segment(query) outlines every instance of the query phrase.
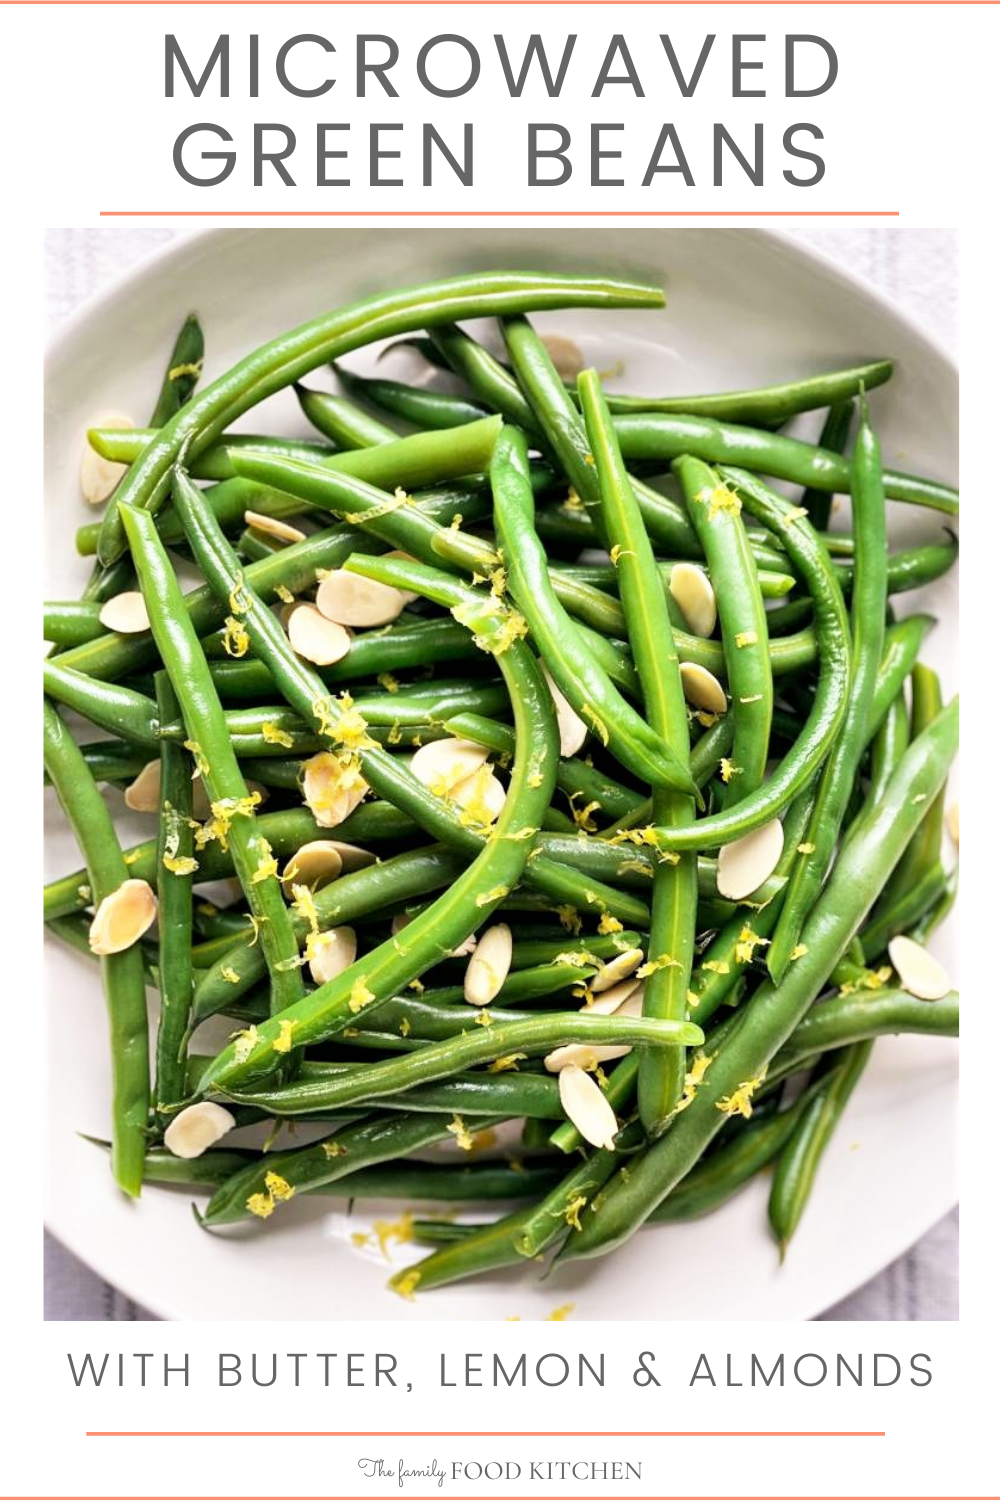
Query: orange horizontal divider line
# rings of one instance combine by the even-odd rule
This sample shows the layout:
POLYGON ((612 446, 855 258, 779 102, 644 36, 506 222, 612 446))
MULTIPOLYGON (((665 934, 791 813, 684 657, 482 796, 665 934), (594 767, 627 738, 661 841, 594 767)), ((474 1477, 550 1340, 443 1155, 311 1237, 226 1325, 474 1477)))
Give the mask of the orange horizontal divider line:
POLYGON ((637 1438, 662 1437, 807 1437, 818 1438, 841 1437, 885 1437, 885 1431, 829 1431, 825 1430, 747 1431, 665 1431, 659 1430, 637 1431, 606 1430, 581 1432, 577 1430, 485 1431, 448 1430, 444 1431, 420 1431, 277 1430, 261 1431, 239 1430, 197 1430, 185 1431, 133 1430, 113 1431, 87 1430, 86 1437, 322 1437, 355 1438, 389 1437, 408 1438, 514 1437, 637 1438))
MULTIPOLYGON (((268 210, 194 209, 188 210, 100 210, 100 217, 331 217, 354 218, 519 217, 700 217, 899 217, 900 210, 769 210, 759 209, 737 210, 642 210, 620 209, 596 210, 576 209, 554 210, 531 209, 517 210, 435 210, 431 209, 349 210, 268 210)), ((77 0, 65 0, 66 4, 77 0)))

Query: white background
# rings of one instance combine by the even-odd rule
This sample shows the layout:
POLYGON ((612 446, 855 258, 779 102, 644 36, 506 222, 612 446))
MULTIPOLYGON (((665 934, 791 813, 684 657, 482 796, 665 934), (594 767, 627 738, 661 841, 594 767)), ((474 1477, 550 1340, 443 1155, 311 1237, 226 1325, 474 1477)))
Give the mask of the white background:
MULTIPOLYGON (((631 1327, 552 1325, 406 1329, 372 1327, 362 1340, 338 1330, 158 1325, 43 1326, 39 1321, 38 1190, 30 1142, 38 1105, 31 1058, 35 967, 27 958, 36 871, 26 807, 9 809, 5 937, 8 956, 6 1213, 3 1486, 8 1494, 375 1494, 356 1480, 361 1443, 344 1439, 85 1439, 85 1428, 198 1427, 437 1430, 446 1427, 613 1429, 885 1429, 885 1439, 545 1439, 543 1457, 642 1458, 643 1481, 633 1494, 996 1494, 997 1466, 989 1435, 995 1406, 995 995, 971 968, 966 1038, 964 1322, 960 1325, 826 1325, 679 1329, 652 1323, 640 1342, 631 1327), (65 1376, 65 1348, 192 1351, 351 1347, 392 1347, 415 1380, 411 1395, 312 1389, 218 1393, 209 1382, 183 1390, 76 1393, 65 1376), (688 1389, 687 1375, 700 1349, 744 1359, 751 1346, 771 1363, 777 1351, 930 1351, 936 1376, 930 1389, 688 1389), (439 1392, 426 1372, 437 1350, 502 1348, 607 1350, 610 1382, 605 1393, 439 1392), (638 1392, 628 1375, 638 1347, 654 1350, 667 1376, 661 1391, 638 1392)), ((982 755, 983 816, 966 822, 965 928, 982 947, 982 978, 993 978, 994 885, 985 862, 995 738, 992 597, 995 593, 995 167, 991 159, 996 10, 989 6, 752 6, 614 8, 638 60, 656 51, 641 39, 666 26, 686 48, 706 31, 818 31, 830 37, 841 56, 841 81, 823 100, 730 102, 726 80, 682 106, 652 80, 645 102, 608 99, 599 116, 583 93, 558 101, 558 116, 571 127, 592 117, 627 119, 644 142, 644 125, 674 117, 683 136, 703 137, 705 121, 763 119, 777 136, 791 118, 817 119, 827 134, 828 178, 805 196, 770 177, 767 189, 684 190, 688 211, 774 208, 900 209, 900 225, 955 225, 962 230, 966 327, 963 464, 973 532, 966 531, 967 626, 977 691, 967 699, 966 736, 982 755)), ((174 129, 198 116, 225 119, 245 139, 249 122, 267 115, 290 122, 346 118, 349 105, 273 98, 229 103, 160 98, 160 39, 166 24, 192 43, 200 29, 282 35, 311 29, 351 35, 359 20, 352 7, 6 7, 5 429, 12 565, 7 600, 12 624, 34 607, 30 515, 38 512, 40 233, 43 224, 97 224, 101 208, 205 206, 206 196, 175 182, 168 155, 174 129)), ((365 7, 363 26, 422 38, 436 31, 521 34, 532 26, 605 38, 610 9, 365 7)), ((402 98, 391 106, 415 119, 474 119, 482 128, 477 206, 527 208, 516 146, 519 110, 492 100, 485 83, 459 108, 402 98)), ((19 727, 33 714, 33 652, 19 660, 12 632, 5 672, 12 703, 4 745, 10 787, 23 777, 19 727)), ((384 1444, 389 1461, 522 1456, 524 1441, 422 1438, 384 1444)), ((245 188, 245 177, 212 207, 326 208, 317 192, 245 188)), ((647 206, 624 191, 581 187, 566 208, 647 206)), ((379 207, 455 207, 455 197, 411 192, 379 207)), ((447 1486, 446 1493, 510 1493, 503 1485, 447 1486)), ((570 1493, 556 1484, 514 1488, 513 1493, 570 1493)), ((354 188, 348 207, 370 210, 371 197, 354 188)), ((590 1493, 629 1492, 597 1483, 590 1493)))

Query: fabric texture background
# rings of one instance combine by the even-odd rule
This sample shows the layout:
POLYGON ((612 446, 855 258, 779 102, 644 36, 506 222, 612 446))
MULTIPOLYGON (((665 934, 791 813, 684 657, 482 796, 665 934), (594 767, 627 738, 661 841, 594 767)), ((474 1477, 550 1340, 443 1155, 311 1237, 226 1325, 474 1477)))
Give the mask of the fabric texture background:
MULTIPOLYGON (((957 235, 949 230, 823 229, 797 232, 796 237, 842 263, 888 295, 947 347, 958 350, 958 286, 957 235)), ((952 1320, 958 1317, 958 1209, 940 1222, 903 1257, 822 1316, 824 1320, 952 1320)), ((49 229, 45 238, 46 312, 50 335, 66 316, 124 269, 174 237, 171 229, 49 229)), ((53 1320, 149 1321, 152 1316, 102 1280, 50 1235, 45 1236, 45 1319, 53 1320)))

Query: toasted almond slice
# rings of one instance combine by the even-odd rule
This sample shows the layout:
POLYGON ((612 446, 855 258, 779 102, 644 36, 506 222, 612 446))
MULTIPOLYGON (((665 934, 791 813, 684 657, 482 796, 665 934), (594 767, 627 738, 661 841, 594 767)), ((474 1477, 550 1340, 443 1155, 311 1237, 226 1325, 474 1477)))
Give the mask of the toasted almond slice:
POLYGON ((454 788, 472 776, 487 761, 488 749, 471 741, 458 738, 450 738, 430 742, 418 748, 411 759, 410 768, 416 778, 437 795, 450 796, 454 788))
POLYGON ((720 849, 717 867, 717 888, 720 895, 729 900, 742 900, 749 896, 772 875, 781 857, 784 840, 783 828, 780 819, 774 819, 761 827, 720 849))
POLYGON ((279 518, 259 513, 247 509, 244 513, 244 520, 247 526, 261 534, 292 543, 305 540, 306 533, 279 518))
POLYGON ((695 564, 680 561, 671 569, 669 587, 671 595, 676 602, 687 627, 696 636, 707 638, 713 634, 717 620, 717 605, 714 589, 706 572, 695 564))
POLYGON ((323 984, 337 977, 353 964, 357 955, 357 940, 355 930, 347 925, 330 929, 315 936, 313 940, 313 956, 309 962, 310 975, 317 984, 323 984))
POLYGON ((602 1015, 622 1014, 631 1015, 641 1015, 642 999, 644 987, 643 982, 633 977, 623 981, 600 993, 580 1008, 583 1013, 602 1015))
POLYGON ((577 1067, 591 1072, 603 1062, 615 1060, 629 1054, 632 1050, 631 1045, 610 1045, 565 1044, 550 1053, 543 1059, 546 1070, 552 1073, 558 1073, 569 1067, 577 1067))
POLYGON ((685 699, 695 708, 711 713, 722 713, 727 709, 728 701, 722 685, 712 673, 697 663, 685 662, 679 666, 685 699))
POLYGON ((376 626, 390 623, 398 617, 407 602, 403 592, 391 586, 339 569, 331 571, 320 583, 316 597, 317 607, 326 618, 339 624, 360 627, 376 626))
POLYGON ((493 1000, 500 991, 510 970, 512 958, 512 935, 510 927, 505 923, 496 923, 488 928, 481 934, 466 969, 463 986, 465 1000, 472 1005, 483 1006, 493 1000))
POLYGON ((146 764, 140 772, 124 791, 124 800, 127 807, 136 812, 149 813, 158 813, 161 776, 161 765, 158 759, 146 764))
POLYGON ((294 881, 315 888, 326 885, 339 876, 343 867, 343 859, 334 841, 314 840, 302 845, 285 864, 282 874, 283 881, 294 881))
MULTIPOLYGON (((87 442, 82 456, 80 470, 80 485, 83 498, 89 505, 102 505, 110 496, 127 469, 127 465, 110 461, 102 457, 87 442)), ((101 413, 88 426, 95 428, 110 428, 120 430, 130 430, 136 426, 130 417, 118 412, 101 413)))
POLYGON ((559 376, 564 380, 574 380, 585 367, 584 357, 578 346, 567 337, 559 334, 543 334, 541 340, 547 351, 559 376))
POLYGON ((339 853, 342 863, 342 873, 351 873, 356 870, 367 867, 378 862, 378 856, 372 852, 353 844, 336 840, 328 840, 328 844, 339 853))
POLYGON ((324 751, 318 753, 302 764, 303 798, 320 827, 331 828, 337 826, 360 804, 368 790, 367 784, 355 768, 346 765, 333 753, 324 751))
POLYGON ((956 801, 948 807, 946 814, 946 824, 949 835, 956 847, 959 848, 959 803, 956 801))
POLYGON ((903 988, 919 1000, 934 1001, 944 998, 952 989, 951 980, 945 969, 923 946, 905 935, 897 935, 888 943, 888 956, 900 979, 903 988))
POLYGON ((614 1111, 594 1079, 578 1065, 568 1065, 559 1070, 559 1091, 561 1104, 568 1118, 587 1141, 596 1147, 613 1150, 618 1124, 614 1111))
POLYGON ((484 765, 470 777, 457 784, 450 792, 451 799, 482 823, 494 823, 503 809, 506 799, 506 790, 490 767, 484 765))
POLYGON ((586 724, 576 713, 552 677, 545 663, 541 662, 541 669, 554 703, 560 742, 560 756, 567 757, 576 755, 582 747, 586 739, 588 731, 586 724))
POLYGON ((89 944, 93 953, 104 956, 124 951, 141 938, 155 920, 157 909, 156 898, 149 883, 140 879, 128 879, 102 901, 96 911, 89 930, 89 944))
POLYGON ((635 971, 643 961, 642 949, 632 948, 619 953, 616 957, 602 965, 590 982, 590 990, 596 994, 610 989, 635 971))
POLYGON ((142 594, 137 591, 127 591, 112 597, 105 602, 99 613, 99 621, 110 631, 125 634, 139 633, 149 630, 151 624, 142 594))
POLYGON ((310 604, 299 604, 291 610, 286 627, 290 643, 298 655, 319 666, 331 665, 342 659, 350 649, 351 637, 343 627, 322 614, 319 609, 310 604))
POLYGON ((202 1101, 180 1111, 171 1122, 164 1133, 164 1144, 173 1155, 185 1159, 193 1159, 198 1157, 235 1127, 236 1119, 227 1109, 213 1102, 202 1101))

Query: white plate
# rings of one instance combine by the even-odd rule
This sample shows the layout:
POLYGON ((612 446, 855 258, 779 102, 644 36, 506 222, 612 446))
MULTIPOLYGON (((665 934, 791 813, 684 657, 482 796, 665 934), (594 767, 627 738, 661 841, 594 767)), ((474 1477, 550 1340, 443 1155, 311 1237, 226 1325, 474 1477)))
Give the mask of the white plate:
MULTIPOLYGON (((827 1308, 906 1249, 955 1201, 956 1045, 935 1039, 883 1039, 829 1149, 816 1190, 783 1268, 765 1225, 766 1186, 757 1181, 718 1215, 691 1225, 645 1230, 611 1258, 567 1269, 541 1285, 529 1268, 403 1301, 384 1290, 389 1268, 377 1252, 355 1248, 350 1235, 379 1213, 395 1217, 401 1205, 386 1205, 346 1220, 340 1200, 295 1201, 267 1226, 222 1238, 198 1231, 185 1192, 150 1187, 137 1205, 115 1193, 103 1156, 75 1134, 107 1132, 108 1073, 101 994, 93 967, 52 940, 47 957, 49 1115, 47 1185, 49 1226, 62 1241, 112 1283, 157 1314, 174 1319, 404 1319, 544 1317, 559 1303, 575 1302, 575 1317, 589 1319, 806 1319, 827 1308)), ((880 296, 795 242, 759 231, 689 229, 573 230, 217 230, 180 241, 120 281, 62 332, 50 357, 47 387, 47 598, 76 597, 90 568, 73 554, 72 531, 92 517, 76 492, 82 430, 100 409, 121 408, 143 421, 179 320, 194 306, 205 323, 209 379, 251 348, 330 305, 385 287, 496 265, 577 269, 648 277, 668 287, 666 313, 553 313, 538 323, 574 337, 597 367, 628 366, 619 388, 659 392, 746 387, 884 354, 898 360, 897 377, 871 399, 888 463, 947 480, 957 472, 957 373, 950 360, 880 296)), ((932 590, 900 599, 903 611, 931 606, 941 619, 924 652, 952 690, 957 678, 957 581, 954 573, 932 590)), ((50 818, 47 847, 51 879, 80 863, 57 813, 50 818)), ((935 534, 938 516, 892 504, 893 536, 935 534)), ((293 400, 275 398, 262 425, 302 431, 293 400)), ((935 950, 955 972, 954 927, 936 936, 935 950)), ((132 818, 136 838, 148 837, 150 819, 132 818)), ((417 1256, 406 1247, 393 1251, 395 1267, 417 1256)))

